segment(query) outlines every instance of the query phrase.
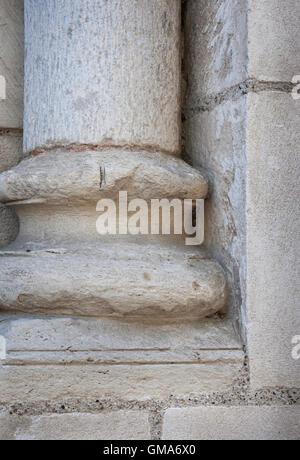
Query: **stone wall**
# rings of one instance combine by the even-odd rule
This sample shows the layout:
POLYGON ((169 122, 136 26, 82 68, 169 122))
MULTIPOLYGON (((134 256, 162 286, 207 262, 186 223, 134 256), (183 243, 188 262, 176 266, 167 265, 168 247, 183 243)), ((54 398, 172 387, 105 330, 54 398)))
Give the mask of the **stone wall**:
POLYGON ((245 210, 246 201, 246 99, 240 87, 247 80, 247 2, 236 0, 209 2, 205 0, 188 0, 185 4, 184 26, 185 36, 185 60, 184 75, 186 83, 186 95, 184 111, 185 154, 194 166, 206 170, 211 183, 210 198, 206 203, 206 236, 205 243, 208 249, 226 269, 231 288, 227 314, 234 318, 245 340, 244 324, 246 304, 246 216, 245 210))
POLYGON ((259 1, 242 2, 233 0, 212 2, 188 0, 185 7, 186 62, 185 68, 186 86, 185 119, 186 155, 194 165, 206 170, 212 182, 211 197, 206 206, 207 246, 227 270, 232 289, 228 312, 237 318, 244 341, 249 347, 251 383, 255 389, 266 387, 300 387, 299 363, 291 358, 292 338, 300 333, 300 314, 296 311, 299 300, 299 261, 297 255, 299 251, 299 214, 295 198, 298 194, 299 161, 298 157, 299 131, 295 126, 299 123, 300 109, 299 101, 292 98, 292 78, 299 73, 295 56, 299 56, 299 3, 293 0, 286 2, 283 11, 281 2, 259 1))
MULTIPOLYGON (((300 335, 299 294, 299 216, 298 212, 299 142, 299 101, 292 98, 292 77, 300 73, 295 56, 299 56, 299 2, 295 0, 280 1, 260 0, 185 0, 183 4, 184 60, 184 84, 186 96, 183 109, 185 158, 208 176, 211 185, 210 196, 206 204, 206 234, 205 251, 218 260, 226 271, 231 286, 227 309, 218 317, 203 321, 155 325, 128 323, 103 319, 11 316, 0 313, 0 334, 7 339, 7 359, 0 364, 0 439, 300 439, 300 361, 292 358, 292 337, 300 335)), ((0 102, 0 172, 8 170, 22 159, 22 93, 23 1, 2 0, 0 9, 1 25, 4 18, 7 29, 0 27, 0 75, 7 75, 8 99, 0 102)), ((0 243, 6 244, 18 225, 9 214, 9 219, 0 219, 0 243)), ((0 211, 8 215, 11 211, 4 207, 0 211)))

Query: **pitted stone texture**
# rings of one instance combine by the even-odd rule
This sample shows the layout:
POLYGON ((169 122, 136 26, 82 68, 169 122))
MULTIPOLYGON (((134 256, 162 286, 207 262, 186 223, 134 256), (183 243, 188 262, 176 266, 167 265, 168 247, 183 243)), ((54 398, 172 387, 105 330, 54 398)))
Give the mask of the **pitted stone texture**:
POLYGON ((108 319, 88 318, 34 318, 30 317, 22 318, 15 316, 5 318, 3 314, 0 324, 0 334, 6 338, 8 355, 14 350, 22 352, 38 351, 47 352, 55 351, 59 352, 66 351, 74 352, 78 350, 87 351, 102 350, 146 350, 150 351, 175 350, 181 348, 187 350, 240 350, 242 346, 236 335, 234 324, 225 320, 213 319, 171 324, 165 324, 161 323, 153 325, 148 323, 122 322, 108 319))
POLYGON ((22 128, 23 124, 23 105, 24 53, 24 13, 23 0, 1 0, 0 9, 0 75, 4 76, 6 83, 6 99, 0 101, 0 128, 22 128))
POLYGON ((299 154, 300 136, 299 132, 300 110, 299 101, 294 101, 290 95, 271 92, 258 95, 252 93, 248 98, 248 182, 247 205, 248 235, 248 292, 247 296, 248 324, 248 341, 250 362, 251 382, 253 389, 259 389, 267 387, 300 388, 300 361, 292 359, 292 338, 300 334, 300 313, 299 309, 300 287, 299 282, 300 274, 299 251, 300 232, 299 209, 299 179, 300 173, 299 154))
MULTIPOLYGON (((0 136, 0 173, 19 163, 22 157, 22 137, 16 137, 0 136)), ((0 203, 0 247, 4 247, 16 239, 19 231, 19 223, 18 218, 12 209, 5 207, 0 203)), ((4 101, 0 101, 0 115, 3 102, 4 101)), ((2 28, 0 25, 0 38, 2 28)), ((0 13, 3 6, 1 4, 0 9, 0 13)), ((1 65, 1 58, 0 63, 1 65)))
POLYGON ((23 157, 22 148, 22 137, 6 136, 0 136, 0 173, 1 173, 17 165, 21 161, 23 157))
POLYGON ((285 0, 284 3, 280 0, 249 0, 248 24, 249 32, 249 76, 260 80, 273 81, 291 81, 292 77, 300 74, 299 63, 300 47, 300 30, 299 26, 300 8, 300 4, 299 0, 285 0))
POLYGON ((239 317, 242 334, 246 338, 245 328, 242 324, 245 315, 246 281, 246 230, 245 207, 246 184, 245 180, 246 156, 245 145, 247 113, 246 112, 246 97, 229 98, 229 90, 247 79, 247 2, 236 0, 211 1, 205 0, 188 0, 185 4, 185 70, 187 86, 186 91, 184 132, 185 138, 185 152, 194 167, 206 171, 210 180, 210 193, 205 205, 205 243, 212 255, 226 267, 229 284, 228 312, 235 318, 239 317))
POLYGON ((1 387, 0 400, 1 404, 25 403, 29 402, 36 403, 49 400, 53 402, 71 398, 117 398, 124 401, 136 401, 162 400, 174 395, 182 396, 195 395, 204 392, 225 391, 229 389, 241 370, 242 363, 228 363, 220 362, 208 364, 188 364, 118 365, 65 365, 1 366, 0 371, 0 383, 1 387))
MULTIPOLYGON (((19 417, 15 415, 11 415, 7 412, 1 412, 0 415, 0 439, 1 441, 6 440, 13 440, 15 436, 15 434, 20 424, 20 419, 19 417)), ((23 417, 21 423, 24 428, 29 426, 30 421, 29 417, 23 417)))
POLYGON ((1 266, 0 297, 0 310, 28 313, 38 313, 50 315, 59 315, 142 318, 180 318, 184 319, 209 317, 226 306, 226 280, 223 270, 217 263, 199 258, 196 251, 185 253, 184 249, 175 247, 165 248, 158 246, 116 243, 92 250, 58 253, 51 251, 41 251, 36 254, 0 253, 1 266))
POLYGON ((208 191, 208 183, 202 174, 180 159, 162 153, 136 152, 114 150, 97 152, 91 151, 79 152, 60 150, 43 153, 38 156, 26 159, 16 167, 0 175, 0 198, 2 202, 45 199, 49 203, 56 204, 67 202, 75 203, 96 202, 103 198, 117 199, 119 191, 126 190, 129 198, 141 198, 147 200, 158 198, 197 199, 205 198, 208 191))
POLYGON ((292 407, 288 406, 284 407, 207 407, 176 409, 170 409, 165 413, 163 428, 163 439, 166 440, 300 440, 300 406, 292 407))
POLYGON ((68 3, 58 0, 25 0, 26 42, 25 85, 25 151, 31 151, 43 146, 66 145, 73 143, 85 144, 149 146, 172 153, 179 152, 180 124, 180 0, 76 0, 68 3), (45 59, 45 48, 48 52, 45 59))
POLYGON ((167 323, 160 322, 153 324, 146 321, 134 322, 117 321, 108 319, 86 318, 54 318, 32 319, 32 317, 22 318, 15 316, 5 318, 3 314, 0 326, 0 334, 6 339, 6 354, 5 365, 17 365, 21 366, 34 365, 95 365, 130 364, 134 365, 157 364, 163 365, 174 364, 205 364, 209 366, 219 363, 243 365, 244 355, 241 344, 236 336, 234 325, 230 322, 212 319, 205 321, 179 322, 167 323))
POLYGON ((118 411, 116 412, 107 412, 99 414, 91 414, 75 413, 63 415, 54 414, 35 417, 19 417, 14 415, 4 414, 0 415, 0 440, 147 440, 151 439, 150 432, 150 428, 148 420, 149 416, 146 412, 136 411, 118 411))
POLYGON ((1 248, 6 246, 10 243, 14 241, 17 237, 19 230, 19 221, 17 216, 12 209, 6 207, 0 204, 0 246, 1 248))
POLYGON ((187 93, 187 107, 194 107, 202 103, 202 99, 210 95, 214 95, 225 89, 241 82, 247 78, 247 3, 239 0, 224 0, 219 2, 204 0, 188 0, 186 4, 185 31, 185 69, 188 82, 187 93))
POLYGON ((207 366, 221 362, 225 364, 243 363, 244 354, 242 350, 215 350, 211 351, 203 350, 196 350, 180 349, 178 348, 173 350, 149 350, 145 349, 137 350, 111 350, 89 351, 73 351, 69 350, 63 351, 27 351, 29 352, 16 351, 10 352, 6 357, 5 363, 10 366, 41 365, 87 365, 91 363, 99 365, 110 365, 126 363, 132 365, 142 365, 158 363, 162 365, 187 363, 185 364, 206 364, 207 366))
POLYGON ((206 170, 210 178, 210 194, 205 205, 205 245, 226 268, 229 282, 233 286, 230 297, 231 312, 237 315, 242 310, 244 315, 246 307, 246 271, 247 267, 246 254, 246 215, 245 211, 246 203, 246 147, 245 142, 247 113, 246 109, 247 101, 246 96, 236 101, 228 101, 219 105, 209 112, 196 113, 185 121, 184 126, 186 137, 186 150, 191 157, 194 168, 206 170))
MULTIPOLYGON (((244 215, 246 187, 244 175, 245 174, 246 158, 243 136, 246 136, 246 97, 238 101, 229 101, 218 106, 213 111, 196 114, 185 122, 185 130, 187 134, 187 140, 186 147, 191 156, 193 164, 196 169, 204 168, 210 173, 211 183, 210 196, 206 203, 206 244, 211 247, 218 245, 223 253, 229 251, 233 254, 234 250, 233 246, 241 245, 244 237, 245 227, 245 219, 244 215), (239 242, 235 241, 238 235, 239 242)), ((236 252, 244 253, 241 246, 236 252)))

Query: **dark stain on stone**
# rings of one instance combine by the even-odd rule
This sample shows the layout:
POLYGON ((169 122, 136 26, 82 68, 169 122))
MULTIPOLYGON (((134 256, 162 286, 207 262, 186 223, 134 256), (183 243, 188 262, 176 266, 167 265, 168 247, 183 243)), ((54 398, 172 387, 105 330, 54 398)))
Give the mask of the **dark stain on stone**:
POLYGON ((197 282, 193 282, 193 288, 195 291, 199 290, 200 286, 197 282))

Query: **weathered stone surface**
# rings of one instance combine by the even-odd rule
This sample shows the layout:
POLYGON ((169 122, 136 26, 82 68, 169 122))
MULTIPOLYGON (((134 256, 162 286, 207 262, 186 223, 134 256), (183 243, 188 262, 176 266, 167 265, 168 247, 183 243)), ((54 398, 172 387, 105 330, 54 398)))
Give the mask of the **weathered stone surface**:
POLYGON ((1 173, 17 165, 21 160, 23 156, 22 149, 22 137, 6 136, 0 136, 0 173, 1 173))
POLYGON ((16 311, 26 313, 39 313, 51 315, 68 315, 141 318, 201 318, 212 315, 224 307, 226 300, 226 280, 223 270, 217 263, 197 258, 197 252, 185 254, 183 249, 175 247, 165 248, 160 246, 126 245, 115 242, 114 246, 108 245, 98 249, 81 251, 67 251, 60 253, 41 251, 30 253, 1 253, 0 310, 5 311, 16 311))
POLYGON ((69 398, 92 398, 99 399, 109 397, 127 401, 137 400, 144 401, 153 399, 158 400, 166 399, 171 395, 186 396, 203 392, 225 391, 230 388, 242 367, 241 362, 229 363, 220 362, 208 364, 188 364, 118 365, 68 365, 64 366, 60 365, 4 366, 0 367, 0 384, 1 388, 0 403, 6 404, 47 401, 62 401, 69 398))
MULTIPOLYGON (((0 415, 0 439, 1 441, 6 440, 13 440, 19 424, 20 424, 20 420, 18 416, 14 415, 11 415, 7 412, 1 412, 0 415)), ((21 422, 24 427, 29 425, 30 418, 24 417, 21 422)))
POLYGON ((67 351, 74 352, 78 351, 133 350, 163 351, 170 350, 178 351, 183 350, 241 350, 242 346, 236 335, 233 323, 229 321, 212 319, 205 321, 198 321, 170 324, 161 323, 153 325, 147 323, 121 322, 108 319, 88 318, 22 318, 14 316, 3 316, 0 325, 0 334, 6 338, 7 346, 7 352, 19 351, 23 352, 38 351, 48 352, 53 351, 67 351))
POLYGON ((209 95, 214 95, 226 89, 243 81, 247 78, 247 3, 239 0, 224 0, 220 2, 215 2, 204 0, 188 0, 185 7, 186 14, 185 21, 185 70, 188 83, 187 88, 187 107, 196 107, 203 104, 209 95))
POLYGON ((73 143, 87 144, 149 146, 172 153, 178 153, 180 133, 180 0, 100 0, 83 0, 79 2, 62 2, 58 0, 27 0, 25 4, 26 40, 25 85, 25 151, 31 151, 43 146, 66 145, 73 143), (45 48, 48 52, 45 59, 45 48))
POLYGON ((6 84, 6 100, 0 100, 0 127, 9 128, 22 128, 23 124, 23 105, 24 51, 24 39, 23 0, 1 0, 0 9, 0 74, 5 78, 6 84))
POLYGON ((243 363, 244 354, 242 350, 191 350, 178 348, 173 350, 115 350, 81 351, 62 350, 58 351, 13 351, 6 355, 5 364, 12 366, 16 365, 20 366, 29 365, 62 365, 80 364, 82 365, 91 363, 101 365, 124 364, 141 365, 157 363, 166 365, 169 364, 180 364, 184 363, 189 364, 204 364, 209 365, 222 362, 226 365, 227 364, 243 363))
POLYGON ((0 202, 0 248, 4 247, 16 239, 19 231, 19 223, 18 218, 14 211, 4 206, 0 202))
POLYGON ((48 318, 38 319, 11 317, 3 317, 0 326, 0 334, 6 339, 6 358, 3 364, 8 365, 28 366, 33 365, 92 365, 129 364, 133 365, 158 364, 200 364, 209 366, 223 363, 225 367, 233 364, 242 366, 244 361, 244 355, 241 344, 238 340, 232 323, 219 320, 199 321, 188 323, 159 324, 152 325, 146 322, 123 322, 106 319, 71 318, 48 318))
POLYGON ((271 81, 290 81, 294 75, 299 75, 300 71, 299 66, 299 60, 295 57, 300 55, 300 30, 299 26, 300 8, 300 4, 298 0, 285 0, 284 4, 279 0, 249 0, 248 24, 249 48, 249 75, 260 80, 271 81))
MULTIPOLYGON (((14 137, 0 136, 0 172, 2 172, 17 164, 20 160, 22 156, 22 138, 14 137)), ((0 204, 0 247, 4 247, 16 239, 19 231, 19 221, 14 211, 0 204)), ((0 101, 0 114, 1 112, 1 105, 3 101, 0 101)), ((2 32, 1 31, 2 27, 0 25, 0 37, 2 32)), ((2 5, 0 8, 0 13, 1 11, 2 5)))
POLYGON ((212 111, 195 114, 186 120, 184 127, 186 135, 186 150, 190 157, 195 168, 206 170, 210 178, 210 193, 205 205, 205 245, 226 268, 231 288, 229 301, 231 314, 238 315, 242 308, 242 315, 245 316, 246 303, 246 271, 247 267, 246 254, 246 215, 245 211, 246 201, 246 147, 245 143, 247 114, 246 109, 246 98, 242 97, 239 101, 227 101, 217 106, 212 111))
POLYGON ((167 410, 164 420, 163 431, 163 440, 275 440, 300 440, 300 406, 293 407, 287 406, 281 407, 207 407, 176 409, 171 409, 167 410))
POLYGON ((156 198, 176 198, 180 199, 189 198, 198 199, 205 198, 208 190, 208 183, 202 174, 180 159, 162 153, 135 152, 115 150, 96 152, 91 151, 79 152, 60 150, 45 153, 38 156, 25 159, 16 167, 0 175, 0 198, 2 202, 45 199, 50 204, 96 202, 103 198, 117 199, 119 191, 126 190, 130 198, 140 198, 148 200, 156 198))
POLYGON ((34 319, 28 318, 24 319, 13 317, 5 319, 3 315, 0 327, 0 336, 5 337, 6 349, 5 365, 26 365, 41 364, 45 365, 68 364, 133 364, 171 364, 180 363, 209 364, 221 362, 225 364, 236 363, 243 363, 244 355, 241 344, 237 339, 232 323, 211 320, 188 323, 157 324, 128 322, 113 321, 108 319, 54 318, 34 319))
POLYGON ((62 415, 55 414, 36 417, 23 417, 13 416, 6 413, 0 415, 0 440, 146 440, 151 439, 147 412, 137 411, 120 411, 118 412, 107 412, 99 414, 85 414, 77 413, 62 415))
POLYGON ((299 283, 300 272, 299 257, 300 226, 299 215, 299 177, 300 173, 299 154, 300 137, 299 132, 300 110, 299 102, 293 100, 291 95, 273 92, 257 95, 252 93, 248 98, 248 131, 247 135, 248 153, 248 182, 247 205, 248 235, 248 298, 247 302, 248 316, 248 340, 250 360, 251 384, 254 389, 265 387, 300 387, 300 360, 296 361, 292 357, 292 338, 300 333, 300 323, 299 300, 300 296, 299 283))

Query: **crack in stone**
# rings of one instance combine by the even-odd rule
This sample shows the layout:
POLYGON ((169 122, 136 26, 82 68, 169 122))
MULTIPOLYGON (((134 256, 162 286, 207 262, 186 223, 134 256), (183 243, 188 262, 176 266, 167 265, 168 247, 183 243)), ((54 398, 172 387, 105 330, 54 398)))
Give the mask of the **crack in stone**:
POLYGON ((100 167, 100 190, 102 190, 102 189, 106 184, 106 171, 105 167, 100 167))

